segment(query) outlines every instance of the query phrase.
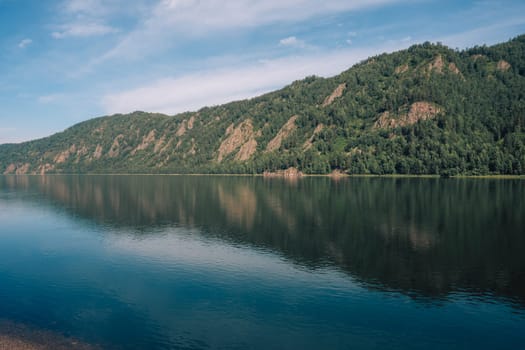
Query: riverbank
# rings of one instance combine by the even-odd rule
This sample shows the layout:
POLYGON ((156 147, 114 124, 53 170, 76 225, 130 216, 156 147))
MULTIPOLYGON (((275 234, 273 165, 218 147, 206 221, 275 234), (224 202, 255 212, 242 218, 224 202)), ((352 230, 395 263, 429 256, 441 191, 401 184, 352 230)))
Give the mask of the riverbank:
MULTIPOLYGON (((202 177, 206 176, 211 177, 256 177, 279 178, 285 178, 285 176, 273 175, 276 173, 270 173, 270 176, 262 174, 230 174, 226 173, 222 174, 215 174, 197 173, 193 174, 187 173, 52 173, 48 174, 0 174, 0 176, 31 176, 35 177, 56 176, 193 176, 202 177)), ((439 175, 433 174, 422 174, 418 175, 410 174, 348 174, 344 173, 312 174, 307 174, 301 173, 301 176, 290 176, 294 178, 325 177, 332 178, 437 178, 444 178, 439 175)), ((457 175, 453 176, 450 176, 449 179, 512 179, 525 180, 525 175, 457 175)))

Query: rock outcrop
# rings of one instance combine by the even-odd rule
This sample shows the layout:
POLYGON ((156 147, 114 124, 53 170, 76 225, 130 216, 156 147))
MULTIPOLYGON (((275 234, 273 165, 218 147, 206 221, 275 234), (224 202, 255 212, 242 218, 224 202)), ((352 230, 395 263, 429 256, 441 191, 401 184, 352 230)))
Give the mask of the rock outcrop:
POLYGON ((411 125, 415 123, 433 118, 439 113, 441 112, 441 108, 429 102, 422 101, 413 103, 410 107, 408 113, 405 113, 394 115, 389 111, 385 111, 379 116, 374 125, 374 128, 388 129, 411 125))
POLYGON ((277 134, 268 144, 266 148, 266 152, 271 152, 277 150, 281 147, 282 141, 286 139, 296 128, 295 122, 299 116, 294 115, 283 125, 277 134))

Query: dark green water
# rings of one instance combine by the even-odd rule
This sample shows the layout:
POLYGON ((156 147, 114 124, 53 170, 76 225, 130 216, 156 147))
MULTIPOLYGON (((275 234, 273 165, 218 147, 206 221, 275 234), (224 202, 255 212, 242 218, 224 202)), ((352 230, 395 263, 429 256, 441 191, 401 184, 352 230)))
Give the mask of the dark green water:
POLYGON ((109 349, 519 349, 525 344, 525 180, 473 180, 352 178, 336 181, 325 178, 310 178, 289 182, 279 179, 240 177, 104 176, 50 176, 44 177, 0 176, 0 318, 32 329, 48 331, 109 349))

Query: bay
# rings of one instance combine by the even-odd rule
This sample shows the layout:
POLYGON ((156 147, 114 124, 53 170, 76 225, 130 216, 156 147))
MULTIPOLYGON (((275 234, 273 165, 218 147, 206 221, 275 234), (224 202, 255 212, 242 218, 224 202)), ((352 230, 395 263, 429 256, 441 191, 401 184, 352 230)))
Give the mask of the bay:
POLYGON ((53 176, 0 176, 0 320, 39 332, 45 331, 106 349, 376 349, 441 349, 515 349, 525 344, 525 180, 404 178, 305 178, 292 181, 254 177, 186 176, 75 176, 57 175, 53 176))

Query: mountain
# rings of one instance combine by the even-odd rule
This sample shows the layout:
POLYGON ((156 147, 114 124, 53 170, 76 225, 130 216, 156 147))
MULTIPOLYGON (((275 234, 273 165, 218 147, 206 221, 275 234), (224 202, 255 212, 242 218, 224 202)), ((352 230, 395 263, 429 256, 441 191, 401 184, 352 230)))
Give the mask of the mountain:
POLYGON ((7 174, 90 173, 259 173, 295 167, 306 173, 321 174, 337 170, 353 174, 440 174, 446 176, 460 174, 525 174, 525 34, 512 40, 491 47, 483 46, 461 51, 451 49, 439 44, 424 43, 399 52, 372 57, 331 78, 307 77, 280 90, 255 98, 171 116, 153 113, 137 112, 126 115, 120 114, 88 120, 49 137, 19 144, 0 145, 0 172, 7 174))

